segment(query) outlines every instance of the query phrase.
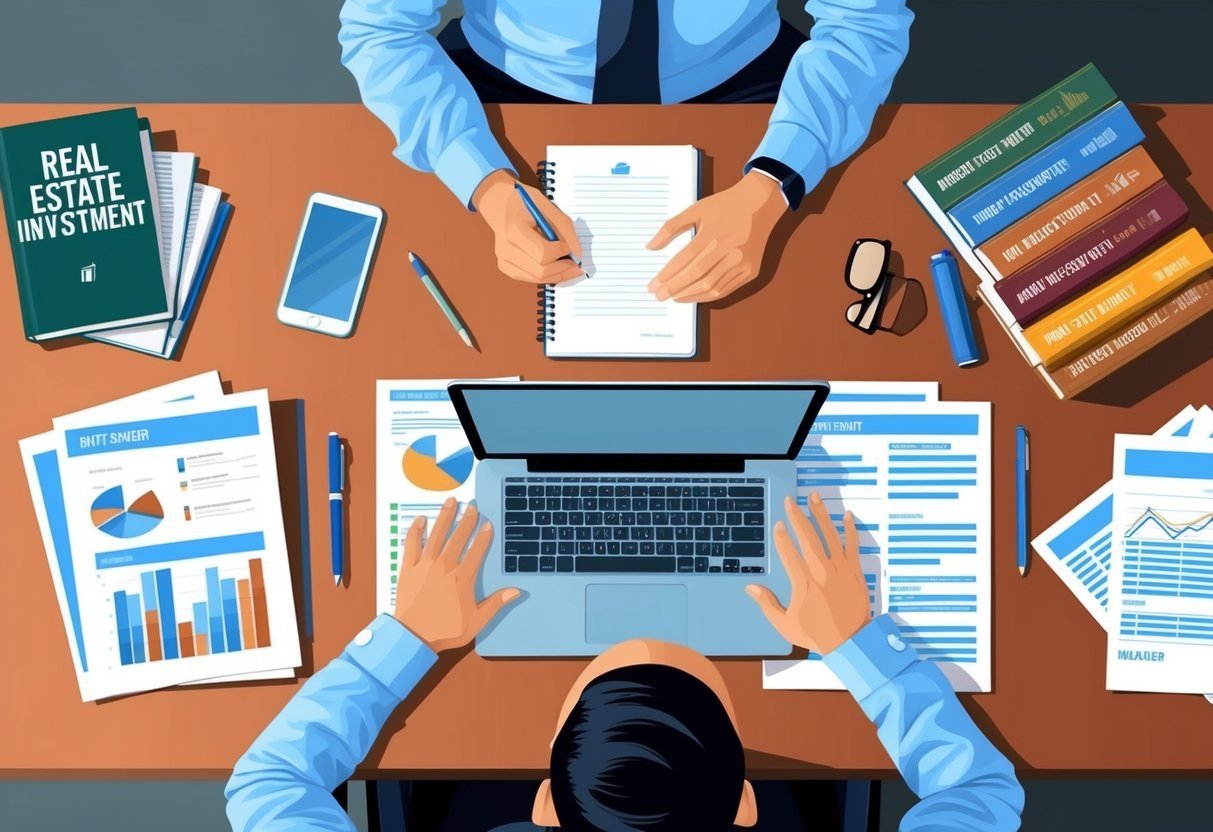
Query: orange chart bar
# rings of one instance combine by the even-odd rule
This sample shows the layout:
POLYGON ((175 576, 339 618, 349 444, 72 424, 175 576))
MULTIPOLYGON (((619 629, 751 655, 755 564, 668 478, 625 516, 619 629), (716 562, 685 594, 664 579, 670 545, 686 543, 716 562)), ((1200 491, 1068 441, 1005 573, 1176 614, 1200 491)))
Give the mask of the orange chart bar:
POLYGON ((163 658, 158 610, 145 610, 145 636, 147 641, 148 661, 159 661, 163 658))
POLYGON ((178 641, 182 657, 191 657, 195 655, 194 637, 192 623, 188 622, 183 622, 178 624, 178 641))
POLYGON ((250 585, 250 580, 241 578, 237 583, 237 598, 239 606, 242 631, 242 644, 250 648, 256 645, 254 634, 254 621, 250 585))
POLYGON ((200 656, 204 656, 209 654, 207 634, 202 633, 195 633, 195 655, 200 656))
POLYGON ((254 558, 249 561, 251 595, 256 641, 256 647, 271 647, 270 631, 268 621, 268 612, 262 564, 261 558, 254 558))

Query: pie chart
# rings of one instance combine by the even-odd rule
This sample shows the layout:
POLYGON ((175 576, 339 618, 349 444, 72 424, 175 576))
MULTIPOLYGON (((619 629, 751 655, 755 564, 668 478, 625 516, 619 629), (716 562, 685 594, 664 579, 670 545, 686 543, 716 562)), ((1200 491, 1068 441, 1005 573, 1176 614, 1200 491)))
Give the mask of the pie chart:
POLYGON ((91 521, 101 531, 116 538, 131 538, 143 535, 155 528, 163 519, 164 515, 162 507, 154 492, 149 489, 128 505, 126 501, 122 486, 114 486, 101 493, 93 502, 91 508, 91 521))
POLYGON ((466 481, 472 472, 474 464, 474 457, 470 448, 464 447, 440 460, 437 453, 437 436, 427 435, 416 439, 405 451, 402 462, 403 472, 407 480, 419 488, 430 491, 450 491, 456 489, 466 481))

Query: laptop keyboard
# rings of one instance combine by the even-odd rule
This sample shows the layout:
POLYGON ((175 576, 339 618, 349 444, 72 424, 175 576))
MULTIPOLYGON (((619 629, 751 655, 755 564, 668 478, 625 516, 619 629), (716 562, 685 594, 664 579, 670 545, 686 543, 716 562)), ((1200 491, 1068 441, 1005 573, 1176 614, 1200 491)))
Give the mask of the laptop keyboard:
POLYGON ((649 574, 653 573, 760 574, 766 570, 766 482, 761 478, 729 477, 584 477, 529 476, 504 479, 504 572, 511 573, 649 574))

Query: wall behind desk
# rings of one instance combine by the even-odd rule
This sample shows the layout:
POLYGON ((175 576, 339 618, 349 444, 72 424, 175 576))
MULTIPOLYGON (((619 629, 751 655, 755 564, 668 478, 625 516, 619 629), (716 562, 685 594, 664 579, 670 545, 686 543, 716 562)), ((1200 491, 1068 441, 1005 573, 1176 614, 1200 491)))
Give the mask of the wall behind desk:
MULTIPOLYGON (((340 64, 337 39, 339 0, 104 0, 1 0, 0 5, 0 102, 357 102, 356 84, 340 64)), ((896 102, 1023 102, 1089 60, 1096 62, 1122 97, 1133 102, 1213 102, 1213 52, 1207 45, 1213 26, 1213 2, 1201 0, 909 0, 917 16, 912 33, 912 50, 889 99, 896 102)), ((812 24, 802 1, 779 0, 783 15, 803 29, 812 24)), ((443 9, 443 22, 458 13, 462 4, 456 0, 443 9)))

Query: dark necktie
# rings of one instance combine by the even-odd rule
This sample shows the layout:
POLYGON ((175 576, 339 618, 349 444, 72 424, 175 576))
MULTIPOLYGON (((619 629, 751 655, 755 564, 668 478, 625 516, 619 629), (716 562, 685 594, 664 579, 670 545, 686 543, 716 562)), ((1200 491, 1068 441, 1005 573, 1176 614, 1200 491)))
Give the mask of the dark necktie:
POLYGON ((593 92, 593 103, 661 103, 658 71, 658 17, 657 0, 602 0, 599 15, 596 70, 593 92))

